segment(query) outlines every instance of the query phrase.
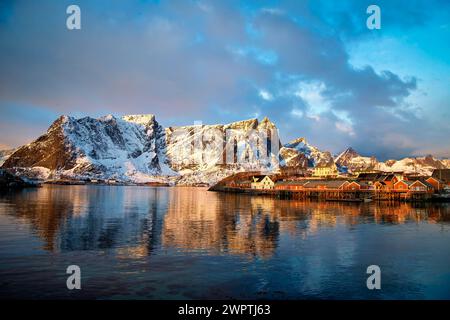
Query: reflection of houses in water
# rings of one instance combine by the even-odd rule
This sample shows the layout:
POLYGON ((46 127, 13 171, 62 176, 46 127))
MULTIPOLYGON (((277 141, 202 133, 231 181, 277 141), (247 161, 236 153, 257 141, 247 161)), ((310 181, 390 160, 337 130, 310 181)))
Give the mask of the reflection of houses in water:
POLYGON ((409 222, 440 223, 450 221, 450 207, 446 204, 384 202, 379 204, 279 200, 269 197, 255 197, 236 194, 207 192, 204 188, 161 188, 82 186, 45 186, 34 190, 26 190, 13 194, 9 200, 15 211, 14 216, 24 225, 30 224, 33 230, 44 242, 44 249, 67 251, 77 250, 114 249, 119 257, 142 257, 161 247, 167 249, 201 251, 211 254, 227 253, 263 257, 271 257, 280 241, 280 234, 288 234, 305 238, 325 228, 332 228, 338 225, 355 225, 361 223, 395 224, 409 222))
POLYGON ((400 224, 408 222, 417 222, 434 223, 446 221, 450 221, 449 209, 447 205, 443 204, 415 203, 387 203, 382 206, 373 206, 372 210, 375 222, 378 223, 383 223, 400 224))
POLYGON ((204 250, 214 247, 214 243, 220 242, 220 229, 224 225, 218 220, 221 217, 217 215, 217 203, 209 192, 203 189, 199 192, 193 192, 188 188, 178 188, 169 194, 169 201, 167 211, 164 218, 161 242, 163 246, 169 246, 180 247, 185 249, 204 250))
POLYGON ((162 239, 163 246, 196 251, 206 251, 215 253, 226 252, 234 254, 247 254, 264 257, 272 255, 277 243, 279 228, 278 223, 271 214, 272 208, 267 208, 264 203, 255 204, 254 198, 225 194, 210 193, 205 190, 200 192, 186 188, 178 188, 170 195, 169 207, 164 220, 162 239))

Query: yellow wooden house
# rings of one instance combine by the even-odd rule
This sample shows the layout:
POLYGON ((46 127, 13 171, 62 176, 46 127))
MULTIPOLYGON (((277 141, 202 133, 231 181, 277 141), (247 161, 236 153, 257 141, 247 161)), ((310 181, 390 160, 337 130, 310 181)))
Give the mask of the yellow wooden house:
POLYGON ((334 177, 338 175, 338 171, 336 166, 333 162, 332 164, 327 164, 325 165, 321 164, 317 165, 314 169, 313 176, 318 177, 334 177))
POLYGON ((275 182, 267 175, 259 175, 257 176, 253 176, 252 179, 251 185, 251 189, 273 189, 275 184, 275 182))

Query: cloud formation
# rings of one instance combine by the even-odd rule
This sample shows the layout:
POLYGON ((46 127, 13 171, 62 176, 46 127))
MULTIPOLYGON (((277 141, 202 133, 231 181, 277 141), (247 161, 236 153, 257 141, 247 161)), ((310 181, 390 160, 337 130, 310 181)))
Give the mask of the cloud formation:
MULTIPOLYGON (((424 105, 412 99, 418 91, 424 91, 421 70, 414 66, 404 65, 412 73, 400 74, 373 60, 364 58, 365 51, 358 53, 359 66, 352 63, 355 58, 350 49, 354 45, 390 38, 406 41, 401 33, 420 34, 421 30, 435 30, 439 37, 449 37, 450 31, 441 25, 447 16, 441 14, 450 5, 442 1, 381 1, 383 27, 378 33, 370 32, 365 26, 367 4, 362 1, 283 1, 275 3, 271 1, 76 1, 82 12, 82 31, 68 31, 65 27, 65 8, 74 1, 43 0, 38 3, 29 1, 4 1, 0 8, 0 144, 16 146, 33 138, 48 126, 50 116, 59 114, 90 115, 140 113, 154 113, 163 125, 190 124, 197 120, 207 123, 220 123, 255 117, 269 116, 279 127, 284 142, 302 135, 321 148, 337 152, 350 145, 366 154, 374 154, 383 159, 432 152, 440 156, 450 156, 450 147, 444 139, 450 134, 448 101, 424 105), (11 135, 11 118, 27 129, 11 135), (20 120, 22 114, 37 114, 35 121, 20 120), (439 107, 440 117, 428 116, 439 107)), ((428 44, 427 40, 406 48, 414 53, 428 44)), ((450 69, 450 58, 444 59, 443 66, 450 69)), ((429 72, 434 72, 432 63, 429 72)))

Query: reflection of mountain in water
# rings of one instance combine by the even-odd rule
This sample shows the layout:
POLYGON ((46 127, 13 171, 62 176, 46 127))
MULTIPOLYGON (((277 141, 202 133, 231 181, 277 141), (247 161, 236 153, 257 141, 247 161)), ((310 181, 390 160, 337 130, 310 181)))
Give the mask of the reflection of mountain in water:
MULTIPOLYGON (((171 194, 168 210, 164 220, 164 226, 162 236, 162 242, 164 246, 193 250, 209 251, 213 253, 226 252, 236 254, 248 254, 254 256, 268 256, 273 253, 279 234, 279 224, 276 217, 272 215, 269 207, 260 202, 262 198, 240 197, 227 194, 214 194, 206 191, 194 192, 189 188, 185 188, 171 194)), ((273 199, 268 205, 273 205, 273 199)))
POLYGON ((394 203, 388 204, 357 204, 326 202, 306 202, 240 195, 214 193, 198 188, 107 187, 100 186, 47 186, 34 190, 27 190, 7 195, 9 214, 20 220, 22 224, 30 224, 32 229, 44 242, 43 248, 50 251, 105 250, 113 249, 119 257, 146 256, 159 249, 190 251, 206 254, 237 254, 266 258, 273 256, 282 234, 297 236, 303 239, 318 232, 321 228, 334 228, 338 225, 350 226, 363 223, 394 224, 413 222, 438 223, 450 222, 450 210, 448 205, 394 203))

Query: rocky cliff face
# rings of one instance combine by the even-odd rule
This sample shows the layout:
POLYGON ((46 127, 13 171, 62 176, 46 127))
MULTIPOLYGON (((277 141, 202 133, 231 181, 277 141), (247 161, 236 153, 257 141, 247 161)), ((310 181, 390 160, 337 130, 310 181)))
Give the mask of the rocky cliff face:
POLYGON ((422 175, 430 175, 434 169, 443 169, 448 167, 448 159, 441 160, 437 159, 430 155, 425 157, 417 157, 413 158, 409 157, 398 160, 388 160, 384 162, 377 161, 376 157, 364 157, 359 154, 352 148, 349 148, 335 158, 336 165, 341 169, 348 169, 349 172, 355 172, 375 170, 389 172, 399 172, 412 173, 422 175))
POLYGON ((283 149, 283 153, 288 153, 292 155, 296 154, 300 157, 301 161, 307 160, 307 167, 313 167, 320 165, 330 164, 333 162, 333 158, 330 152, 326 151, 321 151, 316 147, 308 143, 305 138, 298 138, 284 145, 283 149))
POLYGON ((278 149, 280 144, 276 126, 266 118, 259 122, 257 118, 223 125, 200 125, 164 128, 158 124, 153 115, 131 115, 118 118, 110 115, 97 119, 87 117, 79 119, 63 116, 57 119, 43 135, 31 143, 19 148, 5 160, 3 167, 13 169, 18 173, 43 179, 54 178, 95 179, 114 179, 122 181, 138 182, 165 181, 171 176, 170 180, 180 183, 213 183, 232 173, 251 170, 266 171, 275 171, 278 167, 278 149))
POLYGON ((75 165, 75 160, 70 149, 70 145, 66 144, 66 139, 63 127, 64 123, 69 119, 66 117, 60 117, 50 126, 46 133, 31 143, 19 148, 4 162, 3 167, 5 168, 20 167, 43 167, 51 169, 69 169, 75 165))
POLYGON ((9 189, 13 189, 31 187, 35 187, 39 185, 29 181, 25 178, 17 176, 3 169, 0 169, 0 190, 9 189))
POLYGON ((153 176, 166 175, 172 173, 165 161, 165 137, 164 130, 156 121, 153 115, 139 116, 126 116, 120 119, 110 116, 95 119, 88 117, 77 119, 66 116, 59 117, 50 127, 46 133, 33 142, 18 149, 3 164, 3 168, 44 168, 50 170, 55 177, 66 177, 83 179, 88 178, 97 178, 142 181, 151 180, 153 176))
POLYGON ((375 170, 378 164, 377 158, 373 157, 364 157, 362 156, 352 148, 350 147, 340 154, 334 159, 335 163, 340 170, 343 171, 355 172, 369 170, 375 170))
POLYGON ((66 116, 59 117, 49 128, 46 133, 31 143, 10 152, 0 154, 3 166, 24 177, 46 179, 56 178, 91 179, 110 179, 133 182, 172 182, 180 184, 195 184, 202 183, 213 184, 227 176, 244 171, 275 173, 282 167, 296 172, 319 165, 336 163, 339 168, 345 168, 352 172, 366 170, 399 171, 428 174, 435 168, 444 168, 450 166, 448 160, 439 160, 430 156, 422 158, 409 158, 379 162, 373 157, 363 157, 350 147, 334 159, 329 151, 321 151, 303 138, 295 139, 282 147, 275 124, 265 117, 262 121, 251 119, 228 124, 183 126, 164 128, 158 123, 153 115, 131 115, 118 118, 110 115, 97 119, 88 117, 77 119, 66 116))
POLYGON ((180 173, 181 177, 178 183, 199 183, 204 182, 213 183, 233 173, 244 171, 274 171, 278 169, 278 152, 280 144, 277 128, 267 117, 260 122, 256 118, 223 125, 200 125, 176 127, 170 127, 166 129, 166 141, 167 147, 166 154, 169 165, 174 170, 180 173))

